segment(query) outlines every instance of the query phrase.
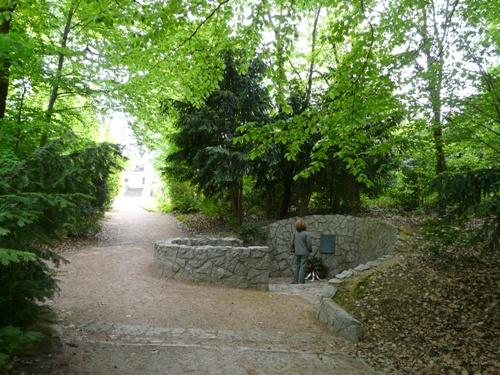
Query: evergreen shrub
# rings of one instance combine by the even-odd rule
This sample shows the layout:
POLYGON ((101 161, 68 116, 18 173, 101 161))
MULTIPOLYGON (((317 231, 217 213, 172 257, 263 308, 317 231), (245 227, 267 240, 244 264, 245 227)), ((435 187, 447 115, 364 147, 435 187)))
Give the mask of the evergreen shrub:
POLYGON ((52 244, 71 235, 81 235, 97 229, 96 224, 112 201, 113 185, 109 183, 121 167, 121 152, 119 146, 107 143, 99 144, 88 142, 84 144, 71 134, 36 150, 20 159, 6 152, 0 154, 0 363, 7 363, 7 359, 18 347, 37 336, 28 332, 28 327, 38 320, 40 309, 38 303, 52 297, 57 290, 55 275, 52 265, 57 266, 64 259, 49 249, 52 244))

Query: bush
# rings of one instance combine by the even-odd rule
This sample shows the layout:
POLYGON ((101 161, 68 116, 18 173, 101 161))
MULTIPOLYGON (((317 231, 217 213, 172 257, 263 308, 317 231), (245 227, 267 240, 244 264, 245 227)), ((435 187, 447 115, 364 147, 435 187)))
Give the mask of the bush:
POLYGON ((432 180, 430 188, 439 194, 442 203, 448 210, 447 214, 449 220, 463 221, 472 216, 484 218, 484 225, 477 230, 477 238, 482 239, 487 238, 489 242, 489 247, 493 249, 498 249, 500 240, 500 168, 482 168, 480 169, 469 170, 453 173, 443 173, 432 180))
POLYGON ((57 289, 54 273, 49 266, 50 262, 57 266, 63 259, 49 249, 54 241, 63 239, 69 235, 79 235, 98 228, 97 224, 112 200, 113 185, 109 181, 120 168, 120 150, 117 145, 88 143, 82 145, 75 137, 69 136, 49 144, 45 147, 37 149, 23 160, 19 160, 11 155, 3 153, 0 157, 0 326, 5 335, 0 338, 2 349, 0 356, 3 362, 16 346, 34 335, 24 334, 26 327, 38 320, 39 307, 37 303, 51 297, 57 289), (6 334, 4 328, 13 327, 6 334))
POLYGON ((197 211, 199 202, 199 195, 194 187, 188 182, 183 181, 183 182, 176 181, 173 179, 169 179, 166 183, 167 189, 167 196, 173 210, 183 213, 187 213, 197 211))
POLYGON ((25 345, 32 342, 40 340, 41 336, 39 333, 30 331, 24 331, 17 327, 7 326, 0 328, 0 370, 4 369, 8 369, 9 362, 10 360, 10 356, 25 345))
POLYGON ((240 226, 238 230, 238 236, 243 240, 245 244, 252 245, 259 244, 263 244, 266 242, 267 234, 265 230, 262 225, 256 222, 251 221, 247 221, 240 226))
POLYGON ((199 211, 209 218, 214 220, 223 221, 228 221, 223 219, 228 216, 228 212, 230 212, 230 208, 228 204, 223 199, 219 199, 215 197, 209 198, 205 197, 198 202, 197 207, 199 211))

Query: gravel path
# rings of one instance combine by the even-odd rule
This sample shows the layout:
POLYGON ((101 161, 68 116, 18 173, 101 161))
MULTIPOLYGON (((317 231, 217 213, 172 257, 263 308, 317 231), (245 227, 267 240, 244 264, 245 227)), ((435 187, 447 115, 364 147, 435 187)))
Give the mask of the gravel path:
POLYGON ((152 245, 155 240, 181 235, 171 217, 142 209, 137 198, 121 198, 109 214, 96 243, 64 254, 70 263, 62 267, 59 274, 61 293, 51 304, 57 312, 60 319, 61 347, 57 353, 50 353, 34 361, 21 363, 18 372, 48 374, 282 374, 313 372, 317 374, 375 374, 363 361, 344 355, 351 345, 335 335, 315 319, 314 305, 299 296, 184 283, 160 278, 154 267, 152 245))

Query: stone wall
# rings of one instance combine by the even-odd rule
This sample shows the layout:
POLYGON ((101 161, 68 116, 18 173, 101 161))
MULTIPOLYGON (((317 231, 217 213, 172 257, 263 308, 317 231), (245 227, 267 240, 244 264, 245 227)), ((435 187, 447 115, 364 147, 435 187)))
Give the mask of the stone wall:
POLYGON ((269 277, 272 264, 269 247, 259 246, 243 247, 241 240, 234 238, 176 238, 165 241, 156 242, 154 253, 156 266, 163 276, 172 277, 183 280, 221 284, 242 288, 255 288, 268 291, 269 277))
MULTIPOLYGON (((383 255, 394 252, 398 239, 398 230, 392 226, 369 218, 361 218, 339 215, 311 215, 304 217, 307 226, 307 230, 311 233, 313 245, 313 256, 319 256, 328 268, 330 277, 345 270, 353 268, 360 264, 376 259, 383 255), (320 234, 331 234, 336 235, 335 254, 319 254, 320 234)), ((268 244, 272 251, 271 258, 273 265, 270 277, 292 276, 292 269, 293 255, 289 250, 296 217, 278 221, 268 226, 268 244)))

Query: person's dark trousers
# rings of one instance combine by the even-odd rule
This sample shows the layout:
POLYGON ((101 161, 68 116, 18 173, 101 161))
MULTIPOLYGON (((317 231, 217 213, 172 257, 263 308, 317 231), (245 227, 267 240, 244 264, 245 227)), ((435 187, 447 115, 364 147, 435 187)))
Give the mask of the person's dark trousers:
POLYGON ((295 259, 294 278, 294 283, 298 283, 303 284, 305 281, 305 271, 307 259, 308 255, 295 255, 295 259))

